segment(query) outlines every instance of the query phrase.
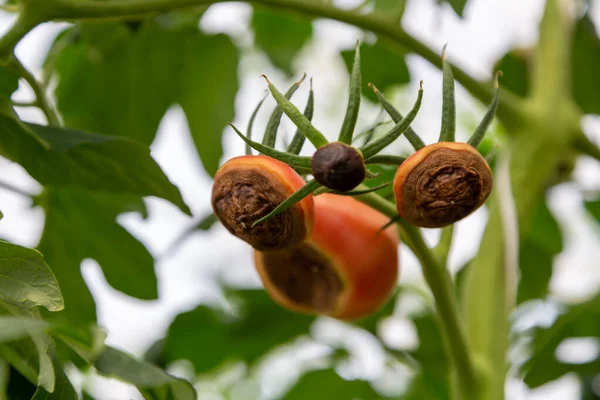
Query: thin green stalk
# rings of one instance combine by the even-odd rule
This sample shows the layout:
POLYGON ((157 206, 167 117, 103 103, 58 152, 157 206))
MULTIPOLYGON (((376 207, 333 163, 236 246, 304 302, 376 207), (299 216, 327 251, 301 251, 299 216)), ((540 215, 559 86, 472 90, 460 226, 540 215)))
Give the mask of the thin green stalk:
MULTIPOLYGON (((283 115, 283 109, 278 105, 273 111, 268 122, 262 144, 270 147, 274 148, 276 142, 278 129, 283 115)), ((293 95, 297 90, 306 77, 306 74, 304 74, 301 79, 293 84, 287 91, 284 96, 289 101, 293 95)))
MULTIPOLYGON (((372 32, 385 39, 397 45, 397 50, 403 53, 407 51, 416 53, 439 68, 443 67, 441 57, 434 51, 403 30, 399 25, 380 14, 371 13, 367 14, 360 14, 347 10, 342 10, 324 2, 300 0, 249 0, 248 3, 258 4, 280 9, 289 10, 303 13, 307 15, 327 18, 347 23, 372 32)), ((108 2, 64 0, 54 0, 52 19, 65 20, 123 17, 148 13, 163 12, 185 7, 231 1, 232 0, 112 0, 108 2)), ((493 92, 488 85, 476 80, 459 67, 452 66, 456 80, 460 83, 479 100, 487 103, 493 98, 493 92)), ((507 121, 519 121, 525 117, 525 113, 521 110, 522 100, 510 92, 505 92, 502 96, 498 111, 499 116, 507 121)))
MULTIPOLYGON (((266 99, 267 98, 267 94, 265 94, 261 100, 260 100, 252 114, 249 120, 247 128, 246 136, 250 141, 252 138, 252 132, 255 119, 262 105, 266 99)), ((246 155, 252 155, 252 149, 249 143, 246 143, 246 155)))
POLYGON ((406 159, 406 157, 390 155, 380 154, 372 157, 366 160, 365 159, 365 164, 375 164, 396 165, 401 165, 406 159))
POLYGON ((445 45, 442 53, 443 67, 442 66, 443 74, 443 93, 442 116, 441 130, 438 142, 455 142, 456 118, 456 114, 454 90, 454 79, 451 65, 447 60, 445 52, 447 47, 445 45))
POLYGON ((344 120, 339 134, 338 141, 347 144, 351 144, 354 131, 357 120, 360 107, 361 93, 361 80, 360 57, 360 44, 357 40, 355 51, 355 54, 352 71, 349 88, 349 95, 347 108, 344 120))
POLYGON ((30 86, 35 93, 38 105, 46 117, 49 125, 60 126, 61 124, 59 115, 48 96, 44 85, 36 79, 34 75, 29 71, 25 67, 14 55, 9 62, 9 66, 13 68, 30 86))
MULTIPOLYGON (((479 383, 459 310, 459 307, 450 276, 444 265, 440 264, 431 250, 426 244, 418 228, 413 226, 403 219, 399 219, 397 223, 413 245, 415 253, 421 264, 424 276, 432 292, 436 302, 436 306, 448 344, 448 354, 455 368, 460 390, 464 399, 481 400, 478 395, 479 383)), ((388 216, 392 218, 397 216, 396 206, 374 193, 370 193, 355 197, 359 200, 388 216)), ((361 184, 357 189, 361 190, 366 188, 361 184)))
MULTIPOLYGON (((298 128, 291 142, 287 148, 287 152, 294 154, 299 154, 305 142, 306 137, 302 133, 298 128)), ((310 80, 310 87, 308 99, 303 114, 307 119, 310 122, 312 119, 314 111, 314 93, 313 89, 312 78, 310 80)))
POLYGON ((26 197, 33 199, 35 195, 17 187, 8 183, 1 181, 0 182, 0 188, 5 189, 12 192, 20 195, 26 197))

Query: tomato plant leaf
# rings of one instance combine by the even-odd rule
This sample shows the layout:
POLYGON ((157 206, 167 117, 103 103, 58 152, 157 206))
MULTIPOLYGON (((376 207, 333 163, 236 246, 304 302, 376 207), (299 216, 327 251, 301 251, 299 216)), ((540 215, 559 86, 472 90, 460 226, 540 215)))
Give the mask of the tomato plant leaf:
POLYGON ((600 223, 600 199, 596 199, 598 200, 593 200, 583 202, 586 209, 591 215, 594 219, 600 223))
POLYGON ((405 9, 407 1, 405 0, 374 0, 374 7, 376 11, 387 12, 392 12, 401 17, 405 9))
POLYGON ((228 36, 222 34, 209 36, 199 33, 185 37, 183 45, 184 64, 182 70, 176 72, 182 81, 182 88, 178 98, 179 103, 185 112, 193 139, 198 153, 205 169, 209 175, 214 176, 218 168, 220 159, 223 153, 221 139, 223 130, 228 122, 234 120, 234 102, 238 87, 237 69, 238 63, 238 51, 228 36))
POLYGON ((56 57, 54 68, 60 79, 56 92, 57 104, 67 126, 131 138, 148 146, 153 141, 160 121, 168 108, 173 102, 177 87, 174 83, 170 63, 177 54, 177 48, 166 45, 165 41, 169 42, 171 38, 158 34, 152 29, 141 29, 135 34, 123 24, 113 22, 97 24, 81 24, 73 28, 74 35, 62 35, 53 46, 63 48, 56 57))
POLYGON ((542 298, 548 293, 550 280, 552 275, 553 258, 561 252, 563 247, 562 240, 562 233, 560 227, 544 201, 541 201, 533 213, 530 224, 526 232, 522 232, 519 253, 519 264, 521 272, 518 287, 517 304, 531 299, 542 298))
POLYGON ((288 311, 273 302, 263 290, 243 290, 235 292, 235 296, 240 298, 242 306, 240 314, 235 316, 225 315, 207 306, 202 305, 191 311, 178 315, 169 328, 164 347, 164 354, 167 362, 182 359, 190 360, 194 365, 198 373, 214 368, 227 359, 242 359, 250 364, 274 346, 306 333, 313 320, 312 317, 296 314, 288 311))
POLYGON ((440 0, 447 2, 458 15, 462 17, 465 8, 468 0, 440 0))
POLYGON ((312 37, 312 24, 310 20, 290 13, 283 13, 261 8, 254 8, 251 24, 255 34, 255 44, 267 54, 273 65, 290 75, 293 73, 292 67, 292 63, 297 55, 305 44, 312 37))
POLYGON ((38 333, 43 332, 51 326, 46 321, 26 317, 6 316, 0 316, 0 343, 9 342, 30 336, 31 333, 38 333))
POLYGON ((58 311, 64 308, 63 298, 57 280, 44 260, 43 256, 37 251, 6 242, 0 240, 0 300, 16 306, 29 308, 41 305, 51 311, 58 311))
POLYGON ((98 261, 109 284, 115 288, 131 296, 146 300, 157 299, 157 282, 154 270, 154 260, 145 247, 124 228, 116 222, 116 218, 120 213, 130 211, 134 205, 140 202, 139 198, 102 192, 94 192, 79 188, 47 188, 39 201, 46 212, 46 223, 39 247, 53 266, 53 270, 61 284, 62 292, 67 306, 63 314, 73 322, 83 323, 95 320, 95 304, 81 275, 80 265, 83 260, 88 258, 98 261))
POLYGON ((160 400, 174 399, 175 400, 196 400, 196 393, 192 385, 187 381, 173 377, 157 367, 137 359, 126 353, 111 347, 106 347, 94 364, 98 372, 106 376, 111 377, 133 384, 141 391, 145 398, 160 400))
POLYGON ((203 34, 197 27, 177 30, 171 30, 152 21, 140 23, 134 30, 121 23, 82 24, 75 28, 79 30, 78 39, 67 44, 59 40, 54 46, 65 46, 56 59, 56 70, 60 78, 56 93, 58 105, 67 125, 102 133, 129 137, 148 145, 153 141, 159 124, 164 114, 171 105, 179 103, 185 111, 196 148, 203 164, 209 174, 214 175, 222 154, 221 135, 227 122, 233 120, 234 100, 238 88, 237 71, 238 57, 236 48, 228 36, 222 34, 211 36, 203 34))
POLYGON ((18 75, 13 71, 4 66, 0 66, 0 97, 5 97, 9 99, 13 92, 15 92, 18 88, 18 75))
MULTIPOLYGON (((372 83, 378 88, 383 91, 394 85, 406 84, 410 82, 410 76, 408 68, 403 55, 399 55, 386 45, 378 42, 375 44, 361 44, 362 89, 362 94, 373 102, 377 102, 377 98, 374 92, 367 85, 368 82, 372 83)), ((346 50, 341 53, 349 73, 352 68, 352 62, 354 54, 354 50, 346 50)))
POLYGON ((598 36, 595 25, 589 15, 585 15, 576 25, 573 40, 571 61, 573 93, 575 100, 584 113, 589 113, 600 114, 600 99, 597 94, 600 90, 600 77, 597 72, 600 61, 600 39, 598 36))
POLYGON ((368 400, 383 399, 384 397, 380 395, 373 389, 368 381, 358 380, 348 381, 342 378, 333 369, 320 370, 312 371, 301 377, 298 382, 284 397, 287 400, 302 400, 306 399, 317 400, 328 400, 332 399, 341 400, 368 400))
POLYGON ((597 357, 584 363, 573 364, 561 361, 556 358, 556 350, 563 340, 569 338, 591 337, 600 338, 600 326, 597 322, 600 318, 600 294, 583 303, 567 307, 565 312, 559 316, 552 326, 545 328, 536 328, 533 333, 532 350, 532 357, 523 365, 524 380, 527 385, 532 388, 538 387, 545 383, 556 379, 567 373, 574 373, 582 376, 595 375, 600 368, 600 358, 597 357))
POLYGON ((31 124, 23 124, 18 121, 0 115, 0 154, 22 165, 30 175, 44 185, 79 185, 89 189, 121 192, 144 196, 157 196, 170 201, 186 213, 191 212, 184 202, 178 189, 171 183, 151 156, 148 148, 128 139, 95 134, 77 130, 51 127, 31 124), (27 128, 52 146, 50 150, 44 149, 32 136, 27 134, 27 128))
POLYGON ((503 74, 501 81, 501 85, 518 95, 524 97, 528 95, 530 83, 530 66, 531 50, 515 48, 511 50, 507 53, 499 60, 495 63, 494 70, 501 70, 503 74))

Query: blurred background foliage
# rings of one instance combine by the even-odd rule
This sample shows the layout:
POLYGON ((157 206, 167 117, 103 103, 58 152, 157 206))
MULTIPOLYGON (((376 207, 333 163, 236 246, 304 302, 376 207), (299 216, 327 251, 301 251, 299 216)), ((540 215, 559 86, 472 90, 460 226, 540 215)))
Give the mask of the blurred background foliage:
MULTIPOLYGON (((45 212, 45 225, 39 247, 60 286, 65 305, 63 312, 42 312, 47 323, 42 326, 20 326, 6 314, 0 321, 0 398, 19 399, 39 398, 74 399, 78 396, 63 370, 94 368, 98 373, 133 383, 147 399, 192 399, 196 396, 190 383, 174 376, 184 376, 194 382, 200 394, 204 388, 228 398, 258 398, 261 365, 295 347, 314 352, 316 361, 300 368, 295 382, 275 383, 271 396, 287 399, 449 399, 448 366, 429 294, 402 283, 395 298, 379 314, 350 325, 385 355, 386 367, 378 377, 357 377, 348 366, 356 363, 356 355, 342 343, 334 345, 314 334, 318 319, 288 312, 271 301, 262 289, 223 286, 224 300, 219 304, 202 304, 175 317, 164 338, 155 343, 146 354, 146 360, 138 360, 112 347, 97 351, 105 336, 96 326, 96 305, 79 269, 83 259, 97 260, 110 286, 141 301, 158 298, 155 260, 146 247, 116 221, 120 213, 133 212, 147 218, 143 196, 162 197, 189 214, 181 195, 150 156, 147 147, 153 142, 160 123, 169 108, 178 103, 186 116, 195 149, 207 174, 213 176, 222 160, 222 134, 227 122, 234 120, 235 98, 239 90, 240 46, 226 34, 206 34, 198 26, 206 6, 120 22, 76 22, 56 37, 45 58, 43 80, 53 88, 57 108, 68 130, 16 123, 7 116, 0 116, 1 155, 20 164, 45 188, 33 201, 45 212), (417 338, 411 350, 397 350, 381 333, 381 325, 406 322, 412 320, 417 338), (38 376, 56 376, 54 392, 48 396, 30 382, 38 376), (56 352, 48 350, 50 338, 56 342, 56 352), (43 144, 52 143, 54 151, 48 153, 43 144), (412 309, 397 305, 411 303, 412 309)), ((522 373, 526 384, 534 388, 569 373, 580 376, 585 400, 600 397, 593 389, 593 380, 600 371, 600 358, 596 357, 578 365, 557 360, 556 349, 568 338, 600 338, 599 296, 577 304, 557 304, 561 314, 553 325, 513 332, 512 342, 531 341, 531 347, 522 361, 522 373)), ((540 198, 530 226, 522 235, 519 256, 521 278, 518 289, 518 304, 548 299, 554 258, 563 250, 563 232, 544 199, 540 198)), ((298 72, 292 65, 314 33, 311 19, 296 14, 255 7, 251 19, 255 46, 288 78, 298 72)), ((573 95, 584 113, 600 114, 600 40, 591 18, 584 12, 575 27, 572 61, 573 95)), ((371 82, 388 94, 413 79, 405 62, 406 54, 377 39, 361 45, 363 82, 371 82)), ((521 96, 528 94, 532 48, 514 48, 499 59, 496 66, 504 71, 503 86, 521 96)), ((403 0, 371 0, 369 12, 401 15, 405 7, 403 0)), ((0 66, 0 97, 9 97, 18 87, 16 74, 0 66)), ((590 218, 600 222, 600 193, 590 193, 585 205, 590 218)), ((49 273, 31 253, 25 257, 22 265, 42 277, 49 273)), ((4 288, 11 266, 1 252, 15 250, 0 247, 0 288, 4 288)), ((179 242, 197 230, 209 230, 215 219, 202 215, 179 242)), ((393 168, 373 167, 383 175, 368 182, 374 186, 390 180, 395 172, 393 168)), ((468 0, 447 0, 458 16, 462 16, 468 0)), ((496 127, 484 153, 502 140, 496 127)), ((353 52, 348 49, 339 54, 349 71, 353 52)), ((364 85, 364 98, 375 102, 373 92, 364 85)), ((16 298, 2 299, 10 303, 36 300, 16 298)), ((569 179, 570 166, 557 180, 569 179)), ((389 188, 380 190, 385 197, 391 195, 389 188)), ((83 398, 92 398, 84 389, 83 398)))

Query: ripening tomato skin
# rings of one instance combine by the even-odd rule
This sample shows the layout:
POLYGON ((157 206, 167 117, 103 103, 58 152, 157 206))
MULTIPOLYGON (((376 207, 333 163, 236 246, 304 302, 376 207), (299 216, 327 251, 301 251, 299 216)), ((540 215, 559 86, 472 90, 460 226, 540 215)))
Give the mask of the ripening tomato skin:
POLYGON ((255 265, 267 292, 277 302, 288 309, 302 313, 324 315, 343 320, 359 319, 375 312, 389 300, 397 284, 399 269, 398 249, 399 243, 397 232, 393 226, 380 230, 388 221, 387 217, 352 197, 330 194, 323 194, 315 197, 315 227, 309 239, 300 247, 275 253, 265 253, 255 250, 255 265), (311 268, 315 270, 314 277, 301 272, 311 268), (286 278, 276 280, 277 274, 286 278), (328 268, 321 268, 325 263, 328 268))
POLYGON ((261 251, 274 251, 298 245, 309 237, 314 227, 314 204, 312 194, 306 197, 288 210, 253 227, 253 223, 270 212, 288 197, 305 185, 304 179, 293 169, 289 165, 270 157, 262 155, 246 155, 229 159, 217 172, 214 179, 212 195, 212 207, 220 222, 234 235, 261 251))

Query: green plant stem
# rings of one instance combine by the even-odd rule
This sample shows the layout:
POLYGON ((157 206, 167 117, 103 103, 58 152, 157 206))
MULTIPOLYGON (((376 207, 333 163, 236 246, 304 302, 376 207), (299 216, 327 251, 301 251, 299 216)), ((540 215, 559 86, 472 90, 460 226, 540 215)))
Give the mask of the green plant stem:
MULTIPOLYGON (((440 55, 403 30, 398 24, 378 14, 361 14, 346 10, 341 10, 323 2, 300 0, 249 0, 245 2, 299 12, 312 16, 322 17, 340 21, 368 30, 389 41, 401 46, 401 50, 414 52, 438 67, 442 68, 442 61, 440 55)), ((179 8, 230 1, 232 0, 113 0, 109 2, 101 2, 85 0, 53 0, 52 19, 65 20, 124 17, 148 13, 163 12, 179 8)), ((477 81, 463 70, 456 66, 452 66, 455 78, 470 92, 481 101, 486 103, 490 102, 493 96, 491 85, 477 81)), ((520 107, 522 100, 510 92, 503 92, 498 111, 499 116, 508 120, 520 120, 524 115, 520 107)))
MULTIPOLYGON (((431 250, 425 242, 419 230, 401 218, 397 223, 413 245, 413 249, 422 266, 424 276, 433 294, 444 332, 448 342, 448 354, 455 368, 460 391, 464 399, 478 399, 478 381, 472 357, 467 341, 467 337, 462 322, 459 310, 459 305, 455 295, 450 275, 444 266, 440 264, 431 250)), ((374 193, 369 193, 355 197, 359 200, 390 217, 395 217, 397 213, 396 206, 374 193)), ((367 188, 361 185, 356 189, 361 190, 367 188)))
POLYGON ((24 65, 14 56, 9 60, 9 65, 30 85, 36 96, 37 104, 47 118, 49 125, 60 126, 61 124, 59 115, 52 103, 47 95, 45 85, 38 81, 32 73, 26 69, 24 65))

